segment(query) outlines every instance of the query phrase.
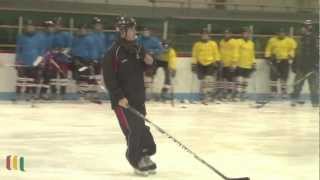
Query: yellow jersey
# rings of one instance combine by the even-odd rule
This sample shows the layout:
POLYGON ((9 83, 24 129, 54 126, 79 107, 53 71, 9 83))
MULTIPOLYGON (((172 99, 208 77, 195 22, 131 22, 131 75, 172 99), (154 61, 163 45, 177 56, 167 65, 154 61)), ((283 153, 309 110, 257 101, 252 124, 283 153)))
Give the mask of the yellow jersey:
POLYGON ((173 48, 169 48, 169 49, 164 51, 161 55, 161 58, 160 59, 166 62, 168 62, 168 65, 170 69, 175 70, 176 70, 176 63, 177 59, 176 52, 173 48))
POLYGON ((228 40, 221 39, 223 40, 220 41, 220 47, 221 59, 224 65, 224 67, 227 67, 236 66, 237 64, 239 54, 238 53, 238 48, 239 44, 238 40, 232 38, 228 40))
POLYGON ((277 60, 279 61, 283 60, 287 60, 291 58, 295 57, 295 51, 297 47, 297 43, 296 42, 293 38, 289 37, 286 37, 282 39, 280 39, 277 37, 273 37, 271 38, 270 38, 267 44, 265 51, 265 57, 268 58, 274 55, 277 60))
POLYGON ((195 43, 192 49, 192 56, 193 60, 192 62, 193 64, 197 64, 198 63, 202 65, 206 65, 211 64, 217 61, 220 61, 220 54, 217 43, 215 41, 211 40, 210 40, 206 42, 199 41, 195 43))
POLYGON ((253 41, 252 40, 238 39, 239 47, 238 51, 239 55, 238 63, 238 67, 242 68, 251 69, 253 64, 255 63, 255 45, 253 41))

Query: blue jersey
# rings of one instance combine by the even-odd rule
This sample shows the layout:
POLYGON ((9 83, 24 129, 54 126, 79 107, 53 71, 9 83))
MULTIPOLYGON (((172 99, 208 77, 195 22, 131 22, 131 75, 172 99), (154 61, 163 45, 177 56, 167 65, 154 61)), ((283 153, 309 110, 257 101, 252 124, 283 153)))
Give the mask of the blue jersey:
POLYGON ((145 49, 148 52, 155 55, 160 55, 164 50, 164 49, 161 44, 161 42, 158 38, 154 37, 148 37, 140 36, 138 39, 138 44, 142 45, 145 49))
POLYGON ((18 35, 16 46, 16 60, 23 64, 24 65, 32 66, 34 62, 37 58, 38 56, 42 56, 44 53, 43 42, 43 38, 41 34, 39 33, 35 33, 31 34, 23 34, 19 36, 18 35))
POLYGON ((106 50, 107 48, 106 52, 111 49, 112 45, 118 40, 120 35, 119 32, 110 32, 106 34, 106 50))
POLYGON ((93 59, 95 60, 99 60, 103 59, 104 56, 106 51, 107 46, 106 42, 107 42, 106 38, 107 38, 105 34, 102 32, 94 32, 90 34, 91 38, 94 40, 93 49, 93 59))
POLYGON ((71 54, 74 56, 79 57, 85 60, 89 61, 96 60, 95 57, 95 49, 94 51, 95 44, 94 46, 95 42, 94 39, 88 34, 89 35, 79 36, 75 36, 73 39, 72 43, 71 54))
POLYGON ((58 48, 56 49, 65 48, 71 48, 72 43, 72 39, 73 39, 71 34, 68 32, 58 31, 60 32, 55 32, 54 35, 52 42, 52 48, 58 48))
POLYGON ((43 32, 39 35, 43 36, 41 37, 42 39, 42 45, 44 53, 52 49, 53 47, 53 42, 55 35, 55 33, 45 32, 43 32))

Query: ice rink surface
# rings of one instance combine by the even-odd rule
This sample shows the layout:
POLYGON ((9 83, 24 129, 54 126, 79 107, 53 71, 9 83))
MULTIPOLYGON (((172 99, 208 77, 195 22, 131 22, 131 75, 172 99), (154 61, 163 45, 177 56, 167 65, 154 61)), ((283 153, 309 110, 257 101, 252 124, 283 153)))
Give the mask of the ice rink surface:
MULTIPOLYGON (((153 158, 158 163, 158 172, 155 176, 143 177, 135 176, 124 155, 126 150, 125 141, 114 114, 109 105, 67 103, 59 104, 38 104, 32 109, 29 104, 15 104, 3 102, 0 105, 0 180, 139 180, 143 179, 166 180, 222 180, 215 173, 200 163, 162 134, 151 128, 156 140, 158 151, 153 158), (5 159, 6 155, 16 155, 25 157, 25 172, 5 170, 5 159)), ((219 170, 231 177, 249 176, 253 180, 319 180, 319 110, 312 107, 308 104, 296 107, 290 107, 288 102, 271 103, 260 109, 251 108, 248 102, 242 103, 211 104, 207 106, 196 104, 176 104, 175 108, 167 104, 151 103, 147 104, 148 118, 170 133, 219 170)))

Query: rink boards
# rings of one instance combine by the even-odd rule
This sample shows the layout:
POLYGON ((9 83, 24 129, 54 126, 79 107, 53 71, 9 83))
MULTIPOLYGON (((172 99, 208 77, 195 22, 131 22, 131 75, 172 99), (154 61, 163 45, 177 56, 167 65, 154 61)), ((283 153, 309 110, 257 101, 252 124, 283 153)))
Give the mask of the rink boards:
MULTIPOLYGON (((176 77, 172 80, 174 85, 174 90, 176 98, 181 99, 191 99, 197 98, 199 91, 199 83, 197 79, 196 75, 191 72, 191 57, 179 57, 177 61, 177 72, 176 77)), ((0 53, 0 100, 7 99, 10 97, 14 96, 15 84, 16 78, 16 72, 15 68, 9 66, 14 64, 15 54, 0 53)), ((270 68, 263 59, 257 59, 257 71, 253 73, 249 82, 248 91, 252 98, 255 94, 264 95, 269 94, 269 74, 270 68)), ((154 88, 153 92, 160 92, 163 82, 163 70, 159 69, 156 76, 154 84, 154 88)), ((292 87, 294 75, 291 71, 290 73, 288 83, 288 89, 290 93, 292 91, 292 87)), ((68 87, 69 96, 74 95, 75 87, 68 87)), ((306 82, 303 91, 304 97, 307 97, 308 90, 307 88, 307 84, 306 82)))

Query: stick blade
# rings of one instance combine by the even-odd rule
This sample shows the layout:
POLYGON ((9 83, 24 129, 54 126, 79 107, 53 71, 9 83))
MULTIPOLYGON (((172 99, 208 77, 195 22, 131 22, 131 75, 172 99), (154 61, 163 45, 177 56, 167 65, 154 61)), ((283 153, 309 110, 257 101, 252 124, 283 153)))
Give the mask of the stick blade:
POLYGON ((95 104, 102 104, 103 102, 99 100, 93 100, 95 99, 89 101, 95 104))
POLYGON ((43 61, 43 57, 42 56, 38 56, 34 62, 33 61, 33 66, 37 66, 43 61))
POLYGON ((243 177, 239 178, 228 178, 228 180, 250 180, 250 178, 248 177, 243 177))
POLYGON ((77 70, 80 72, 82 72, 88 69, 88 67, 84 66, 80 68, 77 70))

